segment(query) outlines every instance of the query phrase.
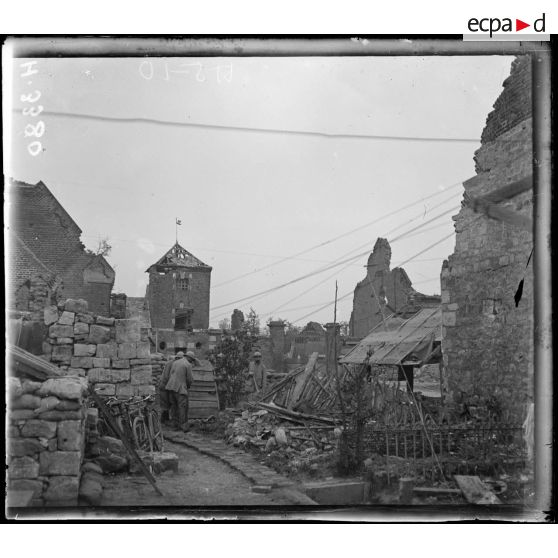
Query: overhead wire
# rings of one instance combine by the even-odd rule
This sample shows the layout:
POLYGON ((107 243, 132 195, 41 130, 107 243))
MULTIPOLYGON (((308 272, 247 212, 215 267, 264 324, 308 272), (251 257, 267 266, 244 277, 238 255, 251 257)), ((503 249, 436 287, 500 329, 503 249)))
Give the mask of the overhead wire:
POLYGON ((379 222, 387 218, 395 215, 405 210, 415 206, 427 200, 452 190, 457 187, 461 186, 464 182, 457 182, 439 191, 422 198, 381 216, 371 221, 343 233, 325 241, 319 243, 290 256, 285 257, 280 260, 234 277, 223 282, 213 286, 214 289, 223 286, 228 285, 233 282, 253 274, 258 273, 307 253, 325 246, 379 222))
MULTIPOLYGON (((480 143, 480 138, 414 136, 345 133, 304 130, 296 130, 215 124, 176 121, 145 117, 127 117, 100 115, 83 113, 46 110, 40 113, 44 116, 51 116, 63 118, 71 118, 104 122, 112 122, 134 124, 146 124, 171 127, 243 132, 265 134, 275 134, 324 138, 329 139, 358 139, 392 141, 437 142, 460 143, 480 143)), ((13 108, 12 112, 18 114, 22 113, 23 108, 13 108)))
MULTIPOLYGON (((354 256, 344 259, 338 262, 310 272, 284 283, 254 294, 223 304, 214 307, 210 310, 215 310, 250 300, 255 298, 281 289, 296 283, 320 273, 324 272, 349 262, 351 262, 363 256, 368 254, 368 250, 354 256)), ((453 207, 439 214, 434 217, 410 230, 405 232, 391 240, 391 243, 401 239, 423 226, 430 223, 439 218, 459 208, 459 206, 453 207)))

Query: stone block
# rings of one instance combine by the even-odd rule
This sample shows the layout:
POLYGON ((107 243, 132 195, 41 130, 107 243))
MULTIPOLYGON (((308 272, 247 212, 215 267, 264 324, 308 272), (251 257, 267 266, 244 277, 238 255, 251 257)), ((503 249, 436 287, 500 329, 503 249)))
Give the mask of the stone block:
POLYGON ((56 435, 57 427, 57 423, 48 421, 40 420, 30 420, 22 426, 21 431, 21 435, 24 437, 37 437, 52 438, 56 435))
POLYGON ((88 324, 92 324, 96 321, 95 320, 94 316, 91 314, 82 313, 78 313, 77 315, 76 313, 76 319, 78 322, 82 322, 88 324))
POLYGON ((441 295, 441 302, 444 304, 446 304, 450 302, 450 292, 447 290, 442 290, 441 295))
POLYGON ((72 376, 86 377, 86 370, 82 368, 69 368, 67 372, 67 375, 72 376))
POLYGON ((56 323, 58 320, 59 316, 58 309, 57 307, 53 305, 54 306, 48 306, 44 308, 43 317, 44 315, 44 322, 46 325, 50 325, 56 323))
POLYGON ((96 356, 99 358, 117 358, 117 349, 118 347, 116 343, 112 342, 113 343, 99 344, 97 345, 97 349, 96 356))
POLYGON ((74 325, 74 335, 79 336, 88 336, 89 334, 89 324, 82 322, 76 322, 74 325))
MULTIPOLYGON (((34 459, 28 456, 16 458, 10 460, 8 468, 8 475, 9 479, 36 479, 39 475, 39 463, 34 459)), ((43 454, 47 452, 42 452, 43 454)))
POLYGON ((10 481, 9 486, 10 490, 22 491, 32 491, 33 495, 33 498, 39 498, 43 491, 43 480, 20 479, 10 481))
POLYGON ((86 300, 82 299, 67 299, 65 302, 64 309, 67 311, 77 313, 84 313, 88 311, 88 304, 86 300))
POLYGON ((329 505, 352 505, 365 503, 365 500, 369 493, 370 483, 359 481, 324 481, 322 482, 305 483, 304 488, 304 492, 312 499, 320 504, 329 505))
POLYGON ((26 409, 36 409, 40 407, 41 403, 41 397, 30 394, 24 394, 14 399, 11 404, 11 410, 26 409))
POLYGON ((73 325, 54 324, 49 327, 49 338, 64 337, 74 337, 74 332, 73 325))
POLYGON ((136 347, 136 343, 122 343, 118 345, 118 359, 135 359, 137 355, 136 354, 137 349, 136 347))
POLYGON ((31 456, 39 453, 46 448, 40 443, 40 441, 34 438, 14 438, 16 439, 9 439, 8 454, 14 457, 31 456))
POLYGON ((56 339, 56 344, 59 345, 72 345, 74 341, 74 339, 73 338, 65 337, 60 337, 56 339))
POLYGON ((130 381, 130 369, 115 369, 93 368, 88 371, 87 376, 88 380, 93 383, 115 383, 130 381))
POLYGON ((150 384, 152 380, 152 371, 151 366, 141 366, 132 368, 131 373, 131 381, 132 385, 150 384))
POLYGON ((447 305, 447 310, 451 311, 455 311, 458 310, 459 306, 459 304, 457 303, 452 303, 447 305))
POLYGON ((23 393, 34 393, 41 387, 42 383, 42 382, 35 381, 31 380, 22 380, 21 384, 21 388, 23 393))
POLYGON ((75 318, 75 313, 66 311, 64 311, 59 318, 57 323, 61 325, 71 325, 73 326, 75 318))
POLYGON ((79 497, 88 503, 92 505, 100 505, 102 500, 102 495, 103 491, 102 484, 92 479, 88 478, 82 478, 79 489, 79 497))
POLYGON ((119 398, 129 398, 135 395, 134 386, 128 383, 120 383, 116 385, 116 390, 115 395, 119 398))
POLYGON ((82 438, 81 421, 60 421, 58 424, 57 439, 58 437, 58 449, 68 451, 79 451, 82 446, 82 438))
POLYGON ((110 358, 106 358, 96 357, 97 358, 93 358, 93 368, 106 368, 110 367, 111 363, 110 358))
POLYGON ((57 345, 52 348, 51 360, 58 363, 65 364, 70 364, 71 359, 73 350, 72 346, 66 345, 57 345))
POLYGON ((90 327, 89 342, 96 344, 104 344, 111 340, 111 332, 110 328, 96 324, 92 324, 90 327))
POLYGON ((84 412, 82 408, 78 411, 62 411, 58 410, 48 411, 40 415, 45 420, 57 421, 68 420, 80 420, 84 418, 84 412))
POLYGON ((90 356, 75 356, 71 358, 70 365, 73 368, 93 368, 93 358, 90 356))
POLYGON ((140 326, 139 322, 137 320, 125 319, 115 319, 116 333, 116 339, 117 343, 137 343, 141 341, 140 326))
POLYGON ((7 433, 8 438, 11 438, 20 437, 20 431, 19 427, 15 426, 8 426, 7 433))
POLYGON ((95 386, 95 391, 98 395, 105 396, 114 396, 116 393, 116 385, 111 383, 97 383, 95 386))
POLYGON ((53 452, 42 452, 40 455, 40 472, 44 475, 78 475, 80 470, 81 460, 81 453, 78 451, 57 451, 53 452))
POLYGON ((58 502, 70 505, 76 504, 79 491, 79 481, 77 476, 57 476, 49 479, 48 483, 48 487, 44 493, 44 498, 46 502, 58 502))
POLYGON ((130 363, 129 359, 121 360, 116 359, 112 361, 112 367, 117 369, 128 368, 130 367, 130 363))
MULTIPOLYGON (((10 421, 13 423, 18 423, 16 422, 28 420, 35 417, 35 414, 33 410, 28 408, 14 409, 12 404, 9 414, 10 421)), ((41 404, 39 400, 37 407, 41 404)))
POLYGON ((107 326, 113 326, 115 322, 115 319, 111 317, 107 317, 97 316, 96 321, 97 324, 107 326))
POLYGON ((144 358, 146 359, 150 357, 150 346, 149 342, 139 342, 141 343, 137 343, 137 358, 144 358))
POLYGON ((151 363, 151 358, 138 358, 134 359, 131 359, 130 362, 131 366, 146 365, 150 365, 151 363))
POLYGON ((62 399, 80 400, 87 390, 87 382, 84 378, 70 377, 65 377, 61 378, 51 378, 45 381, 38 391, 39 395, 53 395, 62 399))

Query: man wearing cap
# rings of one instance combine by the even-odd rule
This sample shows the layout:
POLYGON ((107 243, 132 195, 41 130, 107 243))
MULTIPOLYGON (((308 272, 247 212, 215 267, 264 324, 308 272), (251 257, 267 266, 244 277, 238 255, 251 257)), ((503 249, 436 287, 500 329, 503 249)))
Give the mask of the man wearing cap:
POLYGON ((184 352, 178 352, 173 359, 168 360, 164 368, 158 383, 159 404, 161 411, 161 422, 164 424, 170 422, 170 410, 171 406, 169 392, 165 389, 170 377, 170 373, 173 361, 184 357, 184 352))
POLYGON ((253 357, 253 361, 250 362, 249 367, 248 373, 249 377, 249 382, 254 384, 257 392, 261 391, 265 391, 266 387, 267 379, 267 370, 261 359, 262 359, 262 355, 259 351, 255 351, 253 357))
POLYGON ((185 358, 182 352, 177 353, 177 358, 173 363, 170 369, 170 375, 165 389, 168 391, 171 405, 172 419, 175 426, 183 431, 188 431, 188 409, 189 405, 188 396, 188 390, 193 382, 192 365, 196 360, 194 353, 192 351, 188 351, 185 358))

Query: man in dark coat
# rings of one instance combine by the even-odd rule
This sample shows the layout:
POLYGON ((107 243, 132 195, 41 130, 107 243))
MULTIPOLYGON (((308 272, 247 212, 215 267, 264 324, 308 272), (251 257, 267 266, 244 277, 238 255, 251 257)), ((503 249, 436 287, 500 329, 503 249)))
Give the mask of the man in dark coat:
POLYGON ((169 393, 166 388, 168 382, 170 377, 170 371, 174 360, 185 357, 183 352, 178 352, 173 359, 169 360, 165 365, 159 380, 158 387, 159 403, 161 411, 161 422, 164 424, 170 422, 170 407, 171 409, 169 393))
POLYGON ((168 391, 171 405, 171 413, 174 426, 184 431, 188 431, 188 409, 189 405, 188 394, 188 390, 193 382, 192 363, 197 362, 193 351, 188 351, 185 358, 183 357, 176 359, 173 363, 170 370, 170 376, 165 389, 168 391))

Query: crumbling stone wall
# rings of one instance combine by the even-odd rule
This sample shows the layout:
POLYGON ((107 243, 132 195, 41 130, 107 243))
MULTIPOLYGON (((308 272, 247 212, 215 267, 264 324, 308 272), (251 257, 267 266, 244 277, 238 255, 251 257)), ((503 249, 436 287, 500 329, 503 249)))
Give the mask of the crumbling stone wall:
POLYGON ((83 460, 85 439, 86 393, 87 383, 84 378, 72 377, 52 378, 42 382, 29 379, 11 377, 9 381, 9 407, 7 433, 7 483, 10 490, 33 491, 33 499, 31 504, 35 506, 76 505, 78 501, 81 465, 83 460))
POLYGON ((390 271, 391 255, 391 247, 386 239, 378 238, 367 262, 367 276, 357 284, 354 292, 353 305, 350 321, 350 335, 356 337, 364 337, 375 327, 382 322, 382 315, 386 317, 392 314, 404 311, 410 304, 416 307, 415 312, 425 307, 435 306, 439 305, 439 297, 423 295, 413 289, 411 281, 403 268, 395 268, 390 271))
POLYGON ((44 322, 48 327, 48 337, 43 344, 44 358, 55 364, 69 375, 86 377, 100 395, 128 398, 135 395, 143 396, 153 394, 150 344, 138 321, 98 316, 88 311, 87 301, 69 299, 57 306, 50 306, 44 309, 44 322))
MULTIPOLYGON (((441 274, 443 321, 443 359, 450 391, 454 401, 483 408, 502 418, 520 422, 524 419, 526 404, 532 394, 533 332, 533 284, 532 261, 526 272, 523 296, 517 308, 514 297, 534 243, 531 232, 472 211, 464 206, 455 218, 456 240, 455 252, 444 262, 441 274)), ((487 119, 480 147, 475 154, 477 175, 464 184, 465 192, 473 198, 485 195, 503 186, 529 176, 532 172, 531 69, 528 56, 517 58, 512 65, 511 74, 504 83, 504 89, 487 119)), ((528 191, 499 205, 522 215, 532 217, 532 192, 528 191)))

